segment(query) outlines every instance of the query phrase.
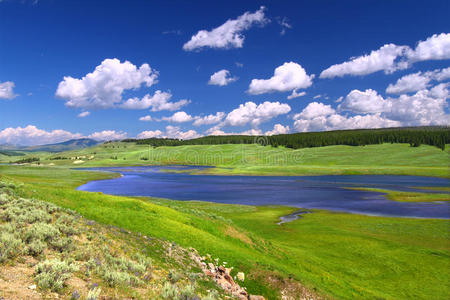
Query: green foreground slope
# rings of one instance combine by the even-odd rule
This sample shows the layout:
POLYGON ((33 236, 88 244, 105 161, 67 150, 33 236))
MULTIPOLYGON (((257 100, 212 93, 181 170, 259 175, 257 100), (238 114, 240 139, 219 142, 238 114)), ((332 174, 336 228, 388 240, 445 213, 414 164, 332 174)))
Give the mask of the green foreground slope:
MULTIPOLYGON (((294 212, 292 207, 260 207, 217 204, 201 202, 183 202, 170 200, 122 197, 78 191, 74 188, 88 180, 111 177, 116 175, 71 170, 65 167, 0 166, 1 177, 25 184, 19 192, 24 197, 45 200, 76 211, 86 217, 104 224, 110 224, 147 235, 171 240, 185 247, 196 247, 203 256, 208 253, 245 272, 246 276, 245 284, 251 293, 264 295, 271 299, 279 299, 281 291, 300 292, 304 288, 327 297, 343 299, 447 299, 449 294, 450 263, 449 220, 436 220, 372 217, 322 211, 315 211, 294 222, 277 225, 280 216, 294 212)), ((437 163, 435 159, 428 158, 430 164, 437 163)))

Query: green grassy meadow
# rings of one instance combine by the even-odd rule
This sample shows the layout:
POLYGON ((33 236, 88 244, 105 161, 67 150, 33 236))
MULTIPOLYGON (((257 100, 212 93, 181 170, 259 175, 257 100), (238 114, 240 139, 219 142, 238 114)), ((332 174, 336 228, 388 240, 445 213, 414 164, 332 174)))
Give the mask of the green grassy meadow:
POLYGON ((132 198, 77 191, 76 187, 89 180, 108 178, 117 174, 78 171, 56 166, 10 166, 2 165, 0 169, 1 176, 9 180, 25 183, 18 192, 23 197, 41 199, 78 212, 84 216, 104 224, 114 225, 136 232, 173 241, 184 247, 196 247, 203 255, 210 254, 246 273, 245 285, 251 293, 264 295, 270 299, 280 299, 280 291, 289 288, 292 282, 298 282, 311 291, 326 298, 351 299, 446 299, 449 294, 450 262, 449 221, 420 219, 373 217, 316 210, 294 222, 278 225, 279 217, 294 212, 295 208, 283 207, 261 207, 219 204, 203 202, 187 202, 149 198, 132 198))
MULTIPOLYGON (((432 146, 423 145, 419 147, 411 147, 407 144, 390 144, 359 146, 331 146, 314 148, 292 149, 281 147, 262 146, 253 144, 243 145, 194 145, 171 147, 170 146, 153 148, 145 145, 138 145, 131 143, 114 142, 80 150, 55 153, 42 152, 32 153, 27 156, 41 158, 41 164, 48 165, 79 167, 108 166, 121 166, 159 164, 176 164, 209 165, 217 167, 203 172, 211 174, 246 175, 313 175, 336 174, 382 174, 450 177, 449 166, 449 146, 444 151, 432 146), (64 157, 65 159, 52 159, 56 157, 64 157)), ((24 157, 0 156, 0 162, 6 162, 18 160, 24 157)))
MULTIPOLYGON (((402 144, 388 144, 359 147, 335 146, 294 150, 280 147, 276 148, 250 145, 187 146, 154 148, 127 143, 109 143, 81 150, 56 153, 33 153, 25 157, 40 157, 40 164, 0 165, 0 177, 24 184, 18 192, 23 197, 44 200, 76 211, 87 218, 147 235, 172 241, 184 247, 195 247, 203 255, 209 254, 246 273, 245 285, 251 294, 261 294, 270 299, 279 299, 282 291, 307 289, 314 294, 327 298, 348 299, 447 299, 450 292, 450 257, 449 220, 375 217, 316 210, 293 222, 277 225, 280 217, 295 212, 295 208, 277 206, 263 207, 232 205, 190 201, 186 202, 162 199, 122 197, 74 190, 78 186, 90 180, 113 178, 119 174, 73 170, 78 167, 141 165, 158 164, 189 164, 218 166, 201 172, 212 174, 289 175, 352 174, 399 174, 450 177, 448 171, 449 151, 429 146, 412 147, 402 144)), ((441 201, 447 194, 406 194, 390 191, 376 191, 386 193, 388 198, 399 201, 441 201)), ((10 156, 0 158, 5 162, 16 159, 10 156)))

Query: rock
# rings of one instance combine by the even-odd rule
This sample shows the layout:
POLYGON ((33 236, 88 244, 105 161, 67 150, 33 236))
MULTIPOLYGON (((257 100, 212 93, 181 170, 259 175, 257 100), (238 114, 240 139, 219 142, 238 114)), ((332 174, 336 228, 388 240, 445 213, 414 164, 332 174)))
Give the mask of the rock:
POLYGON ((242 272, 238 272, 237 275, 237 279, 240 281, 244 281, 245 279, 245 274, 242 272))
POLYGON ((37 287, 34 283, 32 286, 31 284, 28 288, 32 290, 36 290, 37 287))
POLYGON ((208 266, 211 271, 211 272, 215 272, 215 268, 214 264, 210 263, 208 263, 208 266))

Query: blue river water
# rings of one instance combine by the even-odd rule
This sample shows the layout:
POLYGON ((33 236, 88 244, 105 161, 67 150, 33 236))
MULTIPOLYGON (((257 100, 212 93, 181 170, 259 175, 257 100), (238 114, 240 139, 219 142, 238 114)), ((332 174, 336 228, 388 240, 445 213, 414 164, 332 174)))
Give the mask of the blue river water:
POLYGON ((160 197, 177 200, 195 200, 233 204, 256 205, 281 205, 309 209, 322 209, 370 215, 446 219, 450 218, 450 207, 448 202, 399 202, 388 200, 381 193, 346 189, 354 187, 367 187, 403 191, 411 191, 434 192, 429 190, 421 190, 420 187, 450 187, 450 180, 441 178, 409 176, 371 175, 292 176, 235 176, 193 175, 189 174, 189 170, 204 168, 191 166, 146 166, 142 167, 121 167, 87 168, 81 170, 117 172, 123 175, 119 178, 104 180, 92 181, 80 186, 77 190, 96 192, 115 195, 160 197), (171 170, 187 172, 171 172, 171 170))

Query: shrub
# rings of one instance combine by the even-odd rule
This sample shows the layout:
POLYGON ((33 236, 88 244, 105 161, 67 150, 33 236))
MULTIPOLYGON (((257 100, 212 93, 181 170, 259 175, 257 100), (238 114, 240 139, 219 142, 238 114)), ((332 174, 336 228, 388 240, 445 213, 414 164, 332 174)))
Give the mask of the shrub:
POLYGON ((34 256, 37 256, 41 254, 47 247, 47 245, 41 241, 39 240, 33 240, 32 242, 27 245, 26 250, 25 250, 27 254, 34 256))
POLYGON ((43 223, 36 223, 31 225, 27 232, 25 233, 24 240, 28 243, 34 240, 48 241, 55 238, 60 235, 59 231, 55 226, 43 223))
POLYGON ((20 254, 23 248, 23 244, 22 241, 13 234, 8 232, 2 232, 0 235, 0 263, 13 258, 20 254))
POLYGON ((176 298, 178 294, 178 290, 177 286, 170 283, 171 282, 166 282, 163 287, 162 292, 161 294, 162 298, 169 299, 176 299, 176 298))
POLYGON ((89 290, 88 294, 86 299, 89 300, 97 300, 99 297, 101 292, 101 288, 97 287, 94 288, 89 290))
POLYGON ((194 299, 196 296, 194 287, 192 285, 188 284, 189 285, 186 285, 180 290, 178 298, 179 299, 185 300, 194 299))
POLYGON ((54 249, 61 252, 74 250, 73 249, 73 243, 71 239, 66 237, 62 237, 64 238, 55 238, 50 240, 49 243, 53 249, 54 249))
POLYGON ((77 270, 77 268, 74 264, 70 264, 64 261, 55 259, 53 260, 47 260, 38 264, 35 269, 36 275, 35 279, 39 287, 44 290, 48 289, 52 291, 57 292, 61 290, 64 286, 66 280, 70 277, 71 273, 77 270))
POLYGON ((133 275, 131 275, 125 272, 111 270, 107 268, 105 268, 102 273, 102 278, 104 279, 105 283, 109 285, 110 287, 114 287, 120 285, 124 285, 124 286, 128 285, 135 286, 139 284, 140 282, 139 278, 133 275))

